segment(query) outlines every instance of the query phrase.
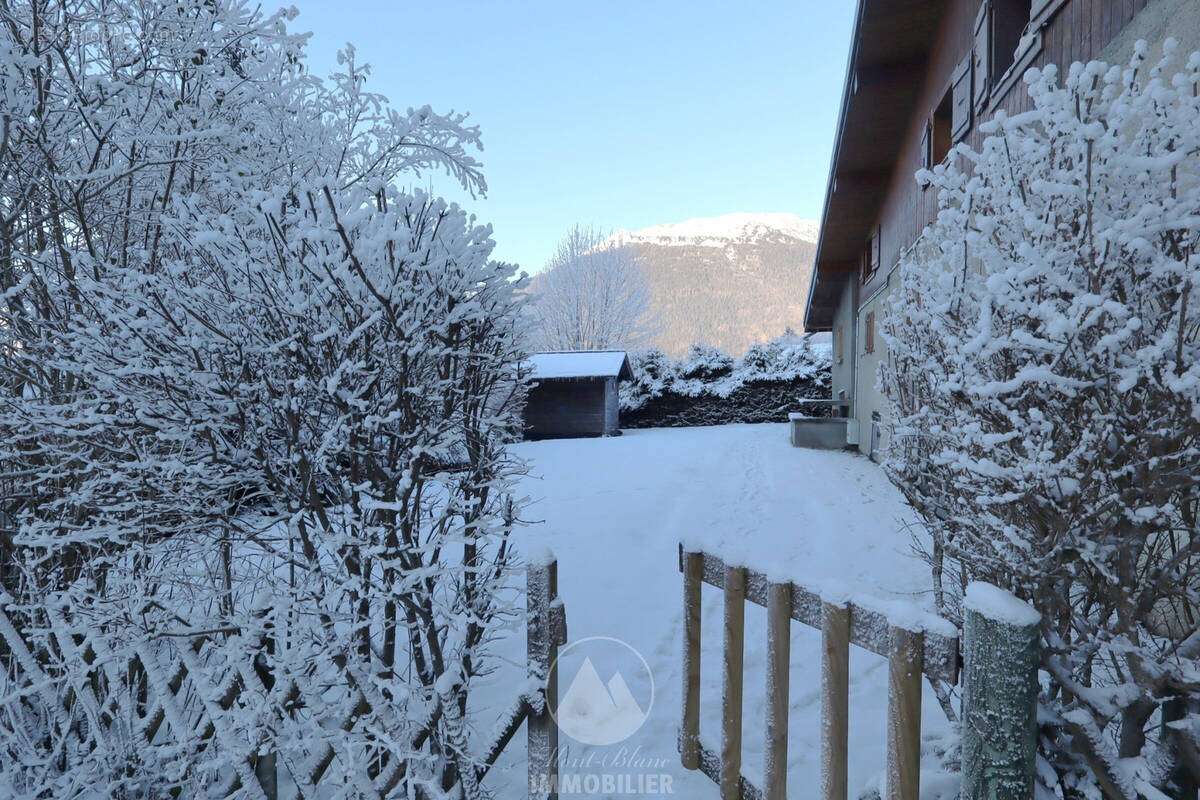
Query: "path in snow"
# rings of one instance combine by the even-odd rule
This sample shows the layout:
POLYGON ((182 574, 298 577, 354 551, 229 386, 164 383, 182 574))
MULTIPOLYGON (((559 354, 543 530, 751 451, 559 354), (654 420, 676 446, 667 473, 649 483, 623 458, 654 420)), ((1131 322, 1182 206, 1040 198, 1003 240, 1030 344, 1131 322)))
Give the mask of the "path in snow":
MULTIPOLYGON (((678 541, 705 541, 715 550, 743 555, 746 564, 800 581, 840 581, 858 593, 928 605, 929 569, 912 554, 911 513, 876 466, 855 455, 791 448, 786 424, 630 431, 620 438, 526 442, 516 449, 532 466, 524 488, 533 500, 524 518, 539 521, 518 533, 520 551, 548 545, 558 557, 560 592, 566 606, 570 641, 596 636, 623 639, 643 655, 653 672, 656 696, 647 722, 623 744, 603 747, 580 745, 563 736, 564 773, 669 774, 674 796, 716 799, 717 788, 702 775, 680 768, 675 744, 680 713, 682 594, 677 555, 678 541), (611 765, 635 750, 642 761, 636 769, 611 765)), ((793 622, 788 795, 814 796, 819 782, 819 633, 793 622)), ((853 795, 881 780, 885 739, 886 661, 852 647, 851 662, 850 788, 853 795)), ((764 726, 765 610, 747 603, 743 771, 761 786, 764 726)), ((721 592, 707 585, 703 591, 701 737, 716 750, 720 700, 721 592)), ((484 688, 475 718, 484 730, 517 690, 524 658, 524 635, 517 630, 499 646, 508 663, 484 688)), ((523 731, 486 782, 507 800, 525 796, 523 731)), ((943 736, 949 725, 926 687, 923 729, 927 736, 943 736)), ((930 798, 946 778, 928 774, 922 795, 930 798)), ((595 664, 606 684, 616 667, 595 664)), ((563 693, 575 675, 559 676, 563 693)), ((575 796, 628 797, 600 792, 575 796)))

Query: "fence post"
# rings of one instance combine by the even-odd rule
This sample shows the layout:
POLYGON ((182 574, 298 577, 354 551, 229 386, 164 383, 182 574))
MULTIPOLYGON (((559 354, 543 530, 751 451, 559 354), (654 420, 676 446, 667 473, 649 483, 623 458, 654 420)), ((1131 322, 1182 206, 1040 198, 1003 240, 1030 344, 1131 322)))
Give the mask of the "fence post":
POLYGON ((921 705, 923 656, 923 635, 893 626, 890 633, 888 720, 887 743, 887 800, 918 800, 919 794, 921 705))
POLYGON ((727 567, 724 590, 724 627, 722 721, 720 792, 721 800, 741 800, 740 779, 742 743, 744 628, 744 611, 746 570, 742 567, 727 567))
POLYGON ((1040 613, 1013 595, 990 584, 977 582, 968 585, 964 605, 963 656, 962 793, 963 800, 1019 800, 1033 796, 1037 730, 1036 713, 1038 690, 1037 671, 1040 658, 1040 613))
POLYGON ((546 678, 545 704, 541 710, 531 709, 527 724, 529 797, 533 800, 558 800, 559 759, 558 729, 550 710, 557 705, 558 697, 557 654, 558 646, 551 606, 558 596, 557 561, 548 551, 541 559, 531 560, 527 568, 527 660, 530 674, 546 678))
POLYGON ((822 761, 820 800, 848 800, 848 721, 850 610, 848 606, 840 606, 826 602, 822 606, 822 704, 821 753, 822 761))
POLYGON ((702 553, 684 552, 682 556, 684 595, 683 690, 683 716, 680 743, 681 765, 688 770, 697 770, 700 764, 699 747, 699 724, 701 645, 701 591, 703 575, 703 557, 702 553))
POLYGON ((767 597, 768 625, 766 685, 767 694, 764 800, 786 800, 790 659, 790 628, 792 609, 791 583, 769 583, 767 597))

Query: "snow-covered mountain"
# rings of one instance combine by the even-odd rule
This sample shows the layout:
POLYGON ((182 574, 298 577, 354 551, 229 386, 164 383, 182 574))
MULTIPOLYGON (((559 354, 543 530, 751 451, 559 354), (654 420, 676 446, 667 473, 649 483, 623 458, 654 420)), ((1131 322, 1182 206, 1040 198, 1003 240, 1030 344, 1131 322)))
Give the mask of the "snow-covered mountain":
POLYGON ((698 218, 682 222, 651 226, 637 231, 617 230, 607 241, 616 244, 648 244, 660 246, 725 247, 731 245, 790 239, 816 244, 820 224, 791 213, 733 213, 716 217, 698 218))
POLYGON ((818 236, 818 223, 790 213, 739 213, 648 227, 638 231, 617 231, 611 238, 636 249, 658 313, 661 331, 654 343, 668 353, 683 354, 693 342, 713 345, 740 357, 752 343, 771 339, 790 328, 800 332, 818 236))

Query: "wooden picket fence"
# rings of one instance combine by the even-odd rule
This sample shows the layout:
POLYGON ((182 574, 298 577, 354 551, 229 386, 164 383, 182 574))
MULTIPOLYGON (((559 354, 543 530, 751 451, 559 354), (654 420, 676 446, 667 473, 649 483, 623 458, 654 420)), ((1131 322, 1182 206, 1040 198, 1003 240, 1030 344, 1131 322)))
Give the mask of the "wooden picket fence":
POLYGON ((919 786, 922 675, 954 684, 960 671, 959 637, 891 623, 882 612, 851 603, 824 602, 817 591, 793 582, 775 583, 758 571, 727 564, 714 555, 680 548, 680 569, 683 574, 685 622, 683 678, 683 715, 679 745, 683 767, 702 772, 719 785, 721 800, 785 800, 789 706, 790 624, 792 620, 822 631, 821 800, 847 800, 849 645, 854 645, 888 658, 889 664, 887 740, 888 800, 918 800, 919 786), (767 608, 767 682, 765 770, 761 789, 741 772, 744 627, 745 600, 767 608), (721 753, 711 751, 701 744, 699 719, 700 695, 701 587, 706 583, 724 591, 721 753))
MULTIPOLYGON (((49 712, 56 736, 81 735, 83 752, 121 753, 131 733, 136 747, 156 749, 223 767, 205 777, 207 797, 273 799, 279 796, 279 764, 287 769, 299 798, 325 796, 336 789, 319 788, 338 754, 320 735, 310 744, 295 741, 290 753, 259 753, 271 715, 302 709, 328 711, 313 730, 351 730, 364 724, 383 731, 402 731, 391 703, 374 688, 370 677, 347 660, 333 655, 320 667, 341 682, 347 697, 333 708, 321 696, 327 689, 292 677, 274 680, 256 656, 271 649, 271 618, 266 614, 252 630, 174 637, 155 647, 141 645, 128 657, 109 652, 104 641, 59 609, 47 608, 51 628, 47 638, 27 640, 0 605, 0 663, 4 700, 37 701, 49 712), (71 685, 65 694, 56 693, 50 672, 69 661, 71 685), (238 753, 223 752, 229 742, 240 742, 238 753)), ((527 573, 527 654, 529 675, 545 679, 546 691, 524 692, 515 700, 477 766, 473 778, 481 782, 522 725, 527 724, 530 785, 555 787, 558 781, 557 734, 550 707, 557 694, 556 651, 566 640, 565 612, 557 591, 557 562, 552 557, 529 565, 527 573)), ((407 772, 404 760, 392 759, 356 779, 357 790, 384 799, 392 796, 407 772)), ((416 752, 426 743, 428 725, 409 743, 416 752)))

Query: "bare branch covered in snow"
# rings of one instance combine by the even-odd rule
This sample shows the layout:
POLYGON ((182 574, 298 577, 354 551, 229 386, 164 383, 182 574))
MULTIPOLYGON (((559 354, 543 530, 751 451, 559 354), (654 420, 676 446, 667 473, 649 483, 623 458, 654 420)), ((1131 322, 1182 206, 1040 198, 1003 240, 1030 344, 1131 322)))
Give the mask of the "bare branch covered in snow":
POLYGON ((0 677, 0 796, 197 796, 234 785, 235 796, 260 797, 249 765, 262 753, 276 753, 295 779, 331 782, 340 796, 476 796, 474 735, 464 716, 470 687, 487 670, 490 639, 508 610, 509 535, 521 511, 510 489, 522 466, 505 448, 519 422, 522 300, 512 267, 491 260, 491 231, 457 206, 394 185, 424 170, 446 171, 474 193, 485 188, 474 150, 480 135, 462 114, 396 110, 365 88, 366 69, 347 51, 341 73, 323 82, 306 73, 301 37, 287 32, 289 11, 267 16, 235 0, 202 3, 0 3, 0 88, 4 93, 0 186, 0 474, 15 526, 0 532, 0 592, 8 650, 30 657, 5 660, 0 677))
POLYGON ((534 321, 535 346, 542 350, 583 350, 630 349, 645 344, 657 331, 648 285, 639 269, 636 251, 631 247, 611 240, 595 229, 575 226, 564 238, 543 272, 532 282, 530 310, 534 321))
POLYGON ((890 356, 882 374, 894 427, 889 469, 934 534, 932 558, 940 599, 952 616, 967 581, 984 580, 1010 589, 1041 611, 1046 650, 1040 780, 1050 796, 1115 798, 1168 795, 1200 774, 1185 756, 1200 744, 1200 675, 1184 644, 1198 636, 1200 609, 1200 264, 1200 53, 1180 69, 1170 40, 1162 64, 1144 65, 1144 42, 1127 69, 1098 62, 1073 65, 1062 80, 1054 66, 1026 73, 1033 110, 1010 117, 1000 114, 982 127, 986 137, 978 153, 961 146, 946 163, 918 176, 940 190, 938 219, 904 260, 885 326, 890 356))

